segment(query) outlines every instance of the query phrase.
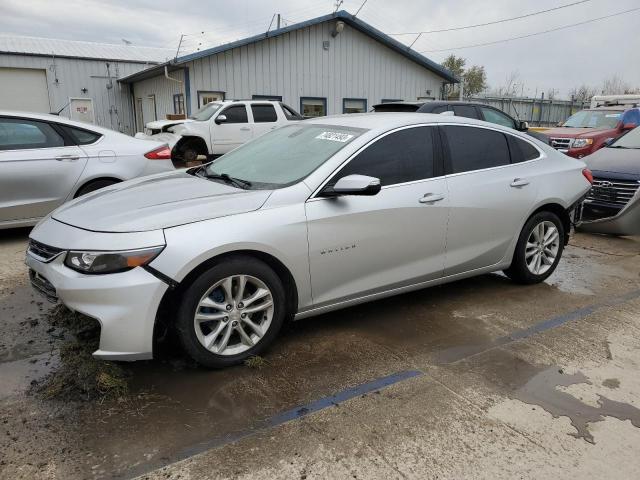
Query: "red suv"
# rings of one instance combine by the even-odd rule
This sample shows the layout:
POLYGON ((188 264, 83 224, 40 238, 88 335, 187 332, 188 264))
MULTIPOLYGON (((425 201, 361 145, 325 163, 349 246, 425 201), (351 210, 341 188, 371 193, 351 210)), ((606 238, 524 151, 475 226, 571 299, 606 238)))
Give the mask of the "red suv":
POLYGON ((588 109, 578 112, 570 117, 559 127, 543 131, 550 139, 550 144, 559 151, 576 158, 581 158, 592 153, 640 124, 640 109, 626 106, 609 106, 588 109))

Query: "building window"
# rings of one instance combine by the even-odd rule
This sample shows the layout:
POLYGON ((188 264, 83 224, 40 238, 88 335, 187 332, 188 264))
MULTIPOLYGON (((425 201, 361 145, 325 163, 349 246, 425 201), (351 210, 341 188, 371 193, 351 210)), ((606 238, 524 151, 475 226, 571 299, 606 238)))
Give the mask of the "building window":
POLYGON ((255 94, 253 95, 252 96, 252 100, 263 100, 278 101, 282 102, 282 96, 274 95, 261 95, 255 94))
POLYGON ((300 110, 303 117, 319 117, 327 115, 327 103, 326 98, 322 97, 301 97, 300 102, 300 110))
POLYGON ((198 109, 212 102, 216 101, 220 101, 225 99, 225 92, 217 91, 198 91, 198 109))
POLYGON ((180 93, 181 94, 174 94, 173 96, 174 108, 174 113, 177 114, 185 114, 184 94, 180 93))
POLYGON ((401 102, 404 100, 400 99, 381 99, 381 103, 401 102))
POLYGON ((365 113, 367 109, 367 100, 365 99, 343 98, 343 113, 365 113))

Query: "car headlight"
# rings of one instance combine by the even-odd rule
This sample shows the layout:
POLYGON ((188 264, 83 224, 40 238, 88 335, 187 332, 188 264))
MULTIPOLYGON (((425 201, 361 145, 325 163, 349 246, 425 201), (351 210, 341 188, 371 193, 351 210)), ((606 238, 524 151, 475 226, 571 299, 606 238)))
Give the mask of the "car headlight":
POLYGON ((572 145, 572 148, 580 148, 588 146, 593 144, 593 139, 591 138, 577 138, 579 139, 575 139, 572 145))
POLYGON ((163 246, 125 251, 69 251, 66 256, 65 263, 66 266, 81 273, 94 274, 103 274, 123 272, 139 266, 143 266, 151 262, 165 248, 163 246))

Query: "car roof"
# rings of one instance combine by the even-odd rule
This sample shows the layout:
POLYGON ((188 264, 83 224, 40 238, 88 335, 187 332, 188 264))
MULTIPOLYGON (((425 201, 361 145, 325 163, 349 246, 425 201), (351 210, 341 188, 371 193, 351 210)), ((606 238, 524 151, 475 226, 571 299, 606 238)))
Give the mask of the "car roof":
POLYGON ((40 120, 66 124, 83 128, 94 128, 96 129, 101 128, 95 125, 71 120, 67 118, 58 115, 29 112, 22 111, 0 110, 0 116, 7 116, 25 118, 36 120, 40 120))
POLYGON ((303 121, 304 124, 331 125, 358 128, 362 128, 379 131, 381 132, 404 126, 429 123, 450 123, 475 124, 503 130, 513 134, 514 130, 499 125, 471 118, 428 113, 410 112, 367 112, 369 113, 347 114, 337 115, 308 119, 303 121))

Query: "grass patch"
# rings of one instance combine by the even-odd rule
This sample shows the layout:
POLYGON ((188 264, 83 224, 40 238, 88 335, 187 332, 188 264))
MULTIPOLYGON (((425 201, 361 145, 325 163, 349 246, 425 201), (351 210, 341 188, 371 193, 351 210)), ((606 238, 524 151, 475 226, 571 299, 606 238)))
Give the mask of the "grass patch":
POLYGON ((268 363, 263 357, 253 355, 255 356, 251 356, 244 361, 245 366, 249 368, 256 369, 261 369, 268 365, 268 363))
POLYGON ((91 354, 98 348, 100 331, 96 321, 80 314, 72 312, 63 306, 57 305, 49 314, 47 318, 53 329, 61 329, 70 334, 72 338, 63 342, 59 347, 60 366, 34 387, 36 392, 48 399, 57 399, 69 401, 104 399, 117 399, 126 396, 128 392, 128 376, 121 366, 112 362, 97 360, 91 354))

